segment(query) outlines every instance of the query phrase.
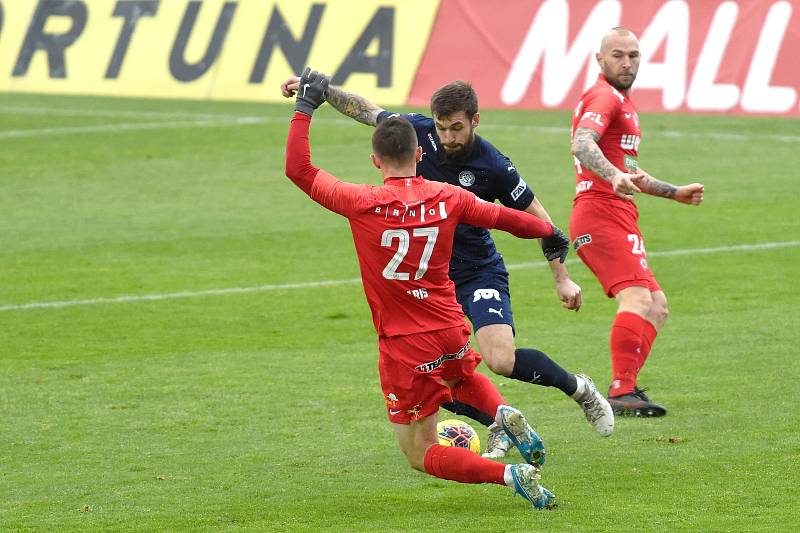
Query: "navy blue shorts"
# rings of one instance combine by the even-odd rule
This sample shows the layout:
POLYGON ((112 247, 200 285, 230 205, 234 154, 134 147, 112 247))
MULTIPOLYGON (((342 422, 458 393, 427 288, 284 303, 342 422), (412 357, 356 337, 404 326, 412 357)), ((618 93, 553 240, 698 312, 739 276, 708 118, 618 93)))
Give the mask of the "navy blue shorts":
POLYGON ((508 284, 508 273, 502 260, 496 263, 485 267, 478 271, 468 273, 460 272, 453 276, 456 287, 457 299, 466 315, 472 323, 475 331, 486 325, 495 324, 507 324, 514 328, 512 308, 508 284))

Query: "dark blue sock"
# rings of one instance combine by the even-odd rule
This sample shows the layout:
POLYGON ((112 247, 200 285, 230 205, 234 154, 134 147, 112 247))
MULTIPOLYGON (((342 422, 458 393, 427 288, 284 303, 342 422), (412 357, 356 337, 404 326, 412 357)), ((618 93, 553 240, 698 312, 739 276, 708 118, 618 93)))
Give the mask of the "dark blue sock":
POLYGON ((561 390, 566 394, 571 396, 577 389, 576 377, 565 370, 541 351, 534 349, 516 349, 515 354, 515 363, 510 378, 543 386, 555 387, 561 390))
POLYGON ((490 425, 495 421, 493 416, 483 412, 468 404, 455 400, 453 402, 443 403, 441 407, 456 414, 468 417, 488 427, 490 425))

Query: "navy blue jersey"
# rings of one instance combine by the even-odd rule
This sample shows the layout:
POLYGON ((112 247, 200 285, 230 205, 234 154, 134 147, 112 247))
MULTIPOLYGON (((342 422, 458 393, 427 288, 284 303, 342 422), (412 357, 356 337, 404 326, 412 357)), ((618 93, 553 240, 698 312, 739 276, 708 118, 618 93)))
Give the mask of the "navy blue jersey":
MULTIPOLYGON (((432 119, 415 113, 401 115, 408 119, 415 128, 419 144, 423 150, 422 160, 417 166, 417 174, 429 180, 450 183, 472 192, 485 201, 492 202, 498 200, 505 206, 524 211, 533 201, 534 193, 520 176, 510 160, 486 140, 476 135, 472 150, 466 162, 456 165, 448 163, 432 119)), ((476 270, 498 262, 501 258, 487 229, 459 223, 455 234, 453 252, 450 267, 450 276, 456 284, 476 270)), ((377 118, 378 122, 395 114, 384 110, 377 118)))

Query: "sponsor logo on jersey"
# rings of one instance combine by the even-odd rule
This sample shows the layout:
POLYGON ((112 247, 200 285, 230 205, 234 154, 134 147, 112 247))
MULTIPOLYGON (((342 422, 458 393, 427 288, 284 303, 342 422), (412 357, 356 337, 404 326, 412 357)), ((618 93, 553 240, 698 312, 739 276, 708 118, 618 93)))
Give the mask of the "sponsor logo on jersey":
POLYGON ((628 150, 632 150, 637 151, 640 143, 640 138, 638 135, 630 134, 626 134, 621 136, 620 143, 621 148, 628 150))
POLYGON ((579 182, 576 186, 576 194, 578 194, 587 191, 592 188, 593 182, 594 181, 588 180, 584 180, 579 182))
POLYGON ((592 242, 592 238, 590 234, 585 234, 576 238, 573 243, 573 246, 576 251, 581 247, 592 242))
POLYGON ((475 175, 470 170, 465 170, 460 173, 458 178, 460 184, 464 187, 468 187, 472 186, 475 182, 475 175))
POLYGON ((640 265, 643 270, 647 270, 648 268, 648 263, 646 259, 644 258, 640 258, 640 265))
POLYGON ((527 185, 521 177, 518 183, 514 190, 511 191, 511 198, 516 202, 523 193, 524 193, 527 188, 527 185))
POLYGON ((496 289, 478 289, 474 291, 473 299, 473 303, 478 301, 482 299, 493 299, 497 301, 501 301, 499 293, 496 289))
POLYGON ((624 156, 624 165, 629 172, 636 172, 638 169, 638 162, 636 157, 626 154, 624 156))
POLYGON ((429 141, 434 151, 435 152, 439 151, 438 150, 433 136, 432 133, 429 132, 427 135, 429 141))
POLYGON ((444 354, 432 361, 418 365, 415 369, 424 373, 429 373, 442 365, 445 361, 452 360, 462 359, 469 349, 469 342, 457 352, 450 354, 444 354))

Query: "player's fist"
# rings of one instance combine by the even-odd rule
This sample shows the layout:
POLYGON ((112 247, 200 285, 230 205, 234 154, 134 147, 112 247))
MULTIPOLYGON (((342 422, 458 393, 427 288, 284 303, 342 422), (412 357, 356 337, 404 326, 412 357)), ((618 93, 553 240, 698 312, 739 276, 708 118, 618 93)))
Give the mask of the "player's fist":
POLYGON ((564 263, 568 254, 570 242, 566 235, 556 226, 552 225, 554 234, 549 237, 542 238, 541 244, 543 252, 548 261, 552 261, 558 259, 560 263, 564 263))
POLYGON ((700 205, 703 201, 704 185, 699 183, 693 183, 688 185, 677 187, 673 199, 681 203, 692 205, 700 205))
POLYGON ((308 67, 306 67, 300 78, 296 99, 295 110, 309 115, 313 115, 314 110, 324 103, 326 97, 330 79, 322 73, 312 70, 308 67))

